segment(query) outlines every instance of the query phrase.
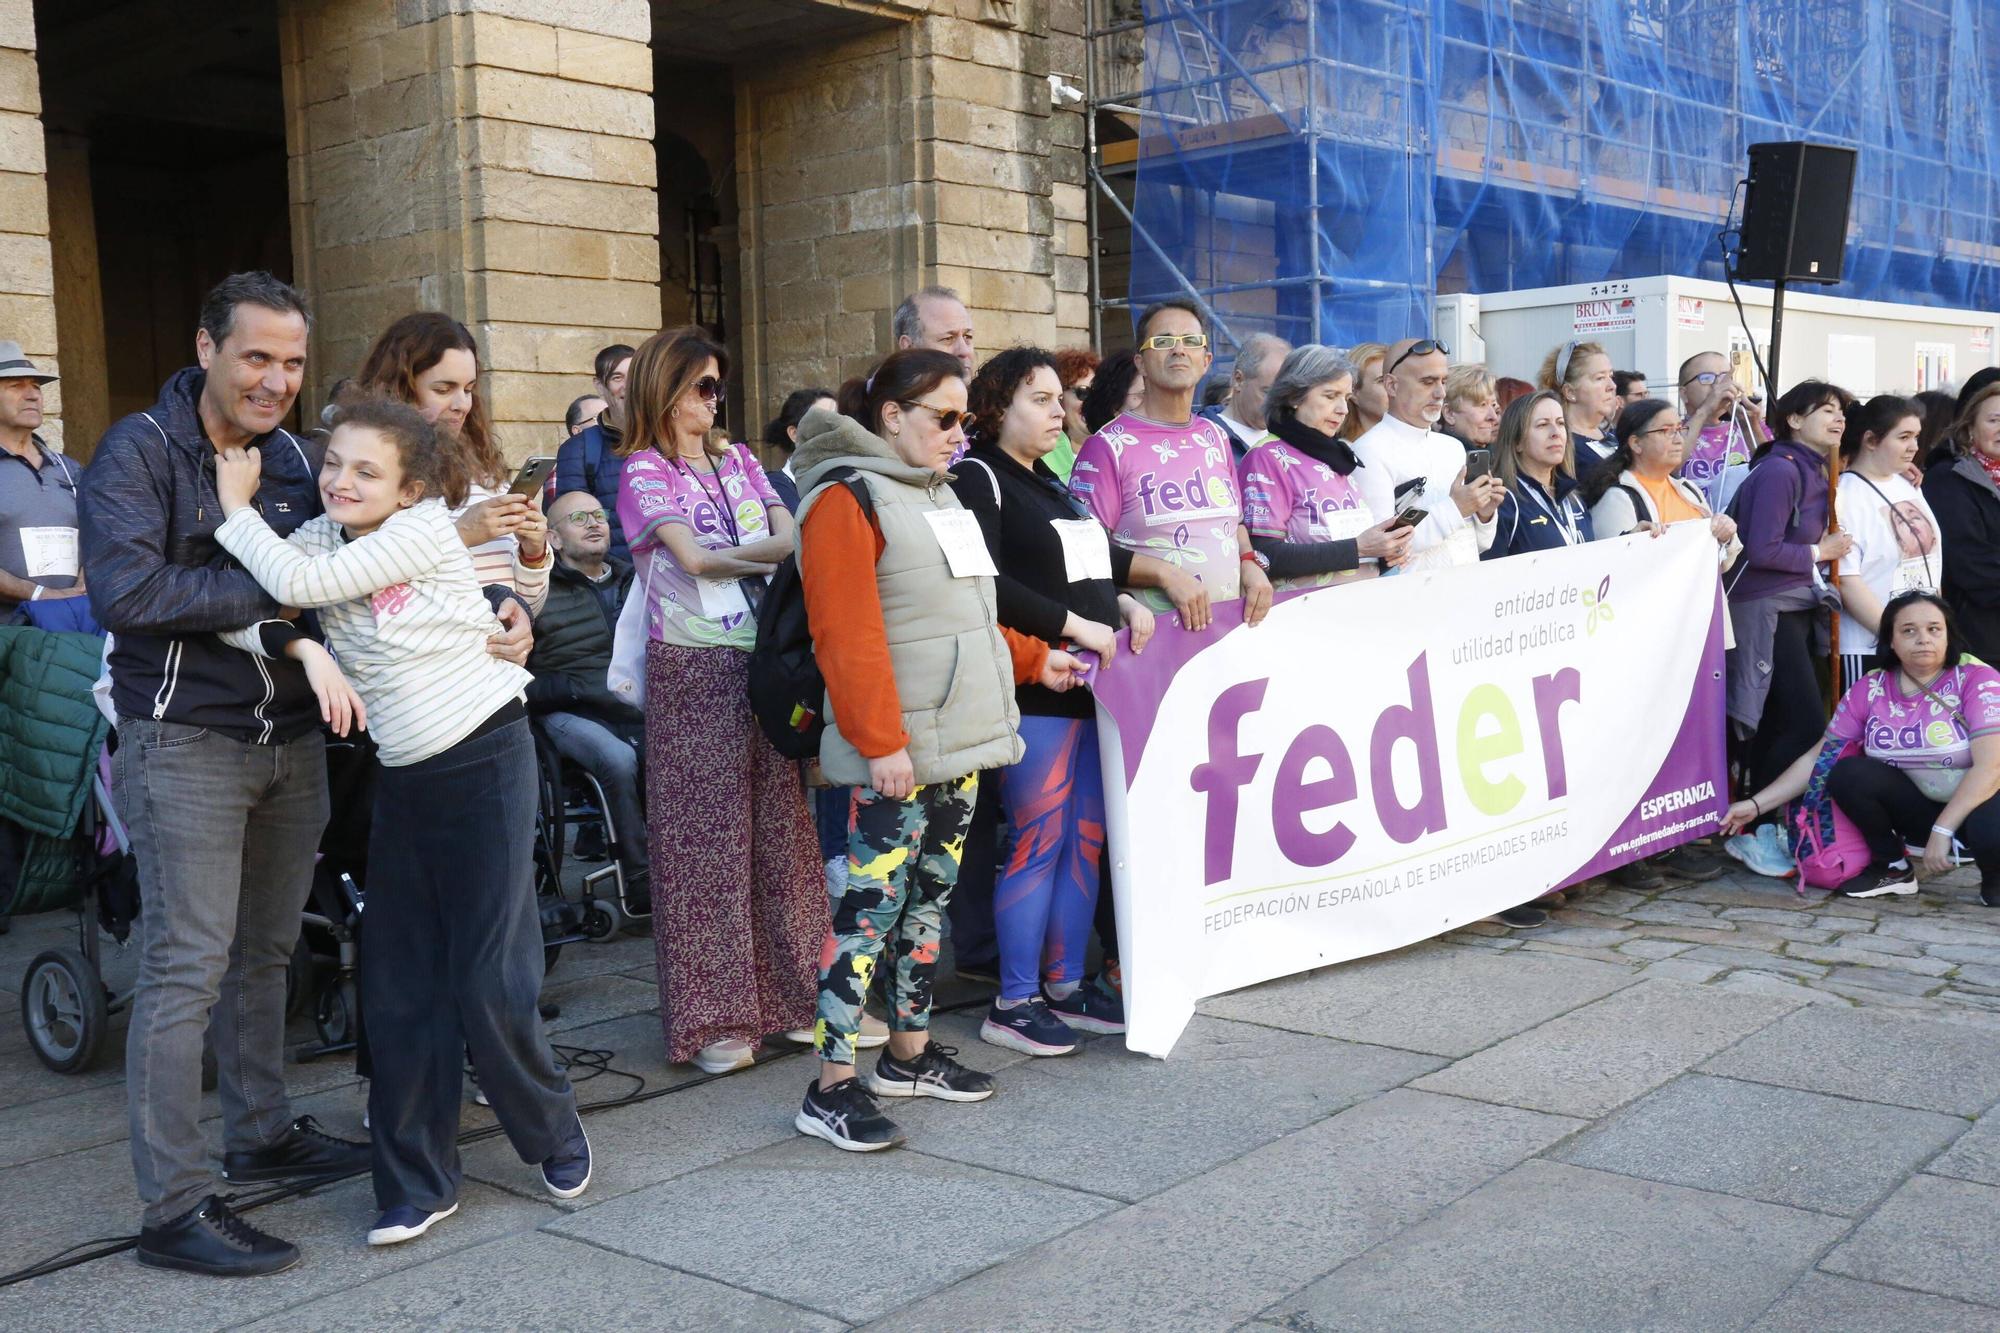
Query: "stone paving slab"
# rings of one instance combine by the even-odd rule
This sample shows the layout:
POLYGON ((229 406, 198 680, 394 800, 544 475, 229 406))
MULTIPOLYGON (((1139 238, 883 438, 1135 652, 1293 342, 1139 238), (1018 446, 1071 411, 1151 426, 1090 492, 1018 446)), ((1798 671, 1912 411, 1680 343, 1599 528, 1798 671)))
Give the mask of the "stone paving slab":
POLYGON ((873 1325, 884 1330, 1049 1329, 1171 1330, 1225 1328, 1268 1307, 1275 1293, 1296 1289, 1574 1131, 1580 1121, 1406 1090, 1396 1090, 1253 1150, 1209 1172, 989 1269, 873 1325))
POLYGON ((1432 943, 1268 983, 1201 1002, 1202 1013, 1320 1035, 1451 1057, 1464 1056, 1632 983, 1630 973, 1605 964, 1544 954, 1502 957, 1445 944, 1432 943))
POLYGON ((1973 1123, 1973 1127, 1956 1140, 1949 1150, 1930 1163, 1925 1169, 1932 1173, 2000 1187, 2000 1115, 1989 1113, 1973 1123))
POLYGON ((530 1232, 500 1239, 394 1272, 355 1291, 336 1292, 243 1326, 258 1333, 293 1333, 304 1328, 320 1333, 373 1333, 386 1329, 416 1329, 481 1333, 496 1329, 532 1327, 538 1330, 684 1329, 691 1330, 839 1330, 846 1325, 769 1298, 543 1232, 530 1232))
POLYGON ((1651 980, 1559 1017, 1415 1082, 1417 1088, 1585 1118, 1600 1116, 1678 1075, 1708 1057, 1786 1015, 1798 1002, 1781 998, 1727 993, 1711 987, 1651 980))
POLYGON ((298 1244, 306 1259, 288 1272, 251 1281, 231 1281, 141 1267, 128 1253, 0 1290, 0 1325, 14 1333, 66 1333, 110 1327, 160 1333, 218 1328, 273 1314, 311 1298, 345 1291, 392 1273, 510 1233, 528 1230, 557 1215, 553 1208, 467 1182, 460 1211, 416 1243, 384 1248, 368 1248, 364 1237, 375 1216, 370 1182, 360 1177, 321 1192, 270 1206, 254 1214, 255 1222, 298 1244))
POLYGON ((1879 1330, 1883 1333, 1989 1333, 1995 1326, 1995 1311, 1937 1296, 1815 1272, 1806 1275, 1751 1327, 1753 1333, 1827 1333, 1831 1330, 1879 1330))
MULTIPOLYGON (((1921 1174, 1908 1181, 1819 1264, 1828 1272, 2000 1308, 2000 1267, 1994 1263, 1995 1236, 2000 1236, 2000 1187, 1921 1174)), ((1988 1327, 2000 1326, 1999 1313, 1988 1327)))
POLYGON ((1556 1151, 1555 1157, 1572 1164, 1834 1214, 1856 1216, 1873 1206, 1968 1127, 1960 1118, 1697 1074, 1685 1075, 1620 1110, 1556 1151))
POLYGON ((1088 1044, 1072 1056, 1028 1060, 1010 1069, 996 1097, 970 1108, 925 1099, 886 1109, 909 1131, 911 1146, 946 1158, 1051 1181, 1128 1201, 1145 1197, 1350 1105, 1440 1067, 1438 1058, 1197 1015, 1167 1061, 1131 1053, 1109 1040, 1088 1044), (1052 1123, 1101 1126, 1100 1133, 1049 1133, 1052 1123))
POLYGON ((1571 1330, 1620 1329, 1687 1330, 1703 1332, 1742 1326, 1767 1308, 1845 1228, 1846 1222, 1818 1214, 1544 1161, 1531 1160, 1273 1307, 1266 1317, 1300 1333, 1340 1330, 1571 1330))
POLYGON ((1800 1010, 1706 1063, 1704 1072, 1965 1116, 1977 1115, 2000 1098, 2000 1035, 1910 1016, 1816 1004, 1800 1010))
MULTIPOLYGON (((610 1201, 550 1224, 550 1229, 609 1250, 673 1267, 853 1322, 874 1318, 1033 1245, 1076 1228, 1117 1207, 1113 1201, 907 1150, 865 1155, 836 1152, 820 1141, 800 1138, 610 1201)), ((977 1105, 955 1108, 977 1115, 977 1105)))

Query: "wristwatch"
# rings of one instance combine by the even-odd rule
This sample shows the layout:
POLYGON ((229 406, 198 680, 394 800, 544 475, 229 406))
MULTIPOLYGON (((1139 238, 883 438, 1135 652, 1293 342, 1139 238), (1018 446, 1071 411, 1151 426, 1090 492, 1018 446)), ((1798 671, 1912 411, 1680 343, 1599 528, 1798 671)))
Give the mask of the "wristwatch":
POLYGON ((1254 549, 1247 552, 1239 554, 1240 562, 1254 562, 1263 571, 1268 573, 1270 566, 1270 561, 1267 555, 1254 549))

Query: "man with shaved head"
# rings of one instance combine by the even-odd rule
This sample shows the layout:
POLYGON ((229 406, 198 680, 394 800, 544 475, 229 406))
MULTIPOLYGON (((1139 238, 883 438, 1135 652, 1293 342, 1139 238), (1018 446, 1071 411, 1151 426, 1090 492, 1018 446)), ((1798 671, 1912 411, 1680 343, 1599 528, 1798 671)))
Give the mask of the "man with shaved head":
POLYGON ((1227 394, 1218 406, 1201 413, 1217 422, 1231 438, 1235 455, 1239 459, 1266 435, 1265 400, 1272 382, 1292 345, 1284 339, 1270 333, 1258 333, 1245 340, 1238 352, 1231 372, 1227 394))
POLYGON ((1388 409, 1382 420, 1356 440, 1353 447, 1364 466, 1355 473, 1371 513, 1387 517, 1413 505, 1426 511, 1410 543, 1408 569, 1473 564, 1494 539, 1496 513, 1505 492, 1501 482, 1490 473, 1473 482, 1465 479, 1467 452, 1456 440, 1434 431, 1444 409, 1449 350, 1436 339, 1399 340, 1385 353, 1383 379, 1388 409))
POLYGON ((615 624, 634 577, 630 563, 610 557, 609 515, 595 493, 578 489, 559 495, 548 510, 549 543, 556 556, 546 603, 535 625, 535 647, 527 665, 534 675, 526 703, 561 756, 592 773, 604 788, 617 840, 615 848, 627 885, 643 894, 649 881, 639 744, 643 737, 643 714, 607 688, 615 624))

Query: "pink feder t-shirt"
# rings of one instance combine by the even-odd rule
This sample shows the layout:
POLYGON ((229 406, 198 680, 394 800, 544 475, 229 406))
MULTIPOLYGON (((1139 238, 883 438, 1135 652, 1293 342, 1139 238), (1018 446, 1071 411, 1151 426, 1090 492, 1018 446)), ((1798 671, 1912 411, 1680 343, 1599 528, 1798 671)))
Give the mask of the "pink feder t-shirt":
MULTIPOLYGON (((1124 548, 1169 562, 1194 575, 1208 586, 1211 602, 1236 600, 1241 594, 1237 532, 1243 510, 1228 439, 1216 422, 1199 416, 1181 425, 1167 425, 1124 412, 1086 440, 1077 454, 1069 488, 1124 548)), ((1138 590, 1142 600, 1157 611, 1171 611, 1171 603, 1159 589, 1138 590)))
POLYGON ((1908 773, 1920 790, 1933 800, 1947 801, 1972 763, 1971 739, 2000 732, 2000 672, 1982 664, 1967 663, 1946 670, 1924 691, 1904 692, 1899 673, 1876 670, 1856 681, 1841 698, 1826 733, 1829 738, 1860 744, 1865 754, 1908 773))
POLYGON ((714 474, 650 449, 632 455, 625 461, 617 508, 635 560, 634 594, 648 597, 647 628, 650 637, 684 647, 730 646, 747 651, 754 646, 755 624, 741 580, 700 578, 683 570, 659 538, 666 524, 684 525, 703 548, 726 549, 771 536, 766 506, 780 503, 762 468, 744 443, 735 443, 725 452, 714 474))
MULTIPOLYGON (((1268 436, 1245 454, 1238 464, 1244 522, 1253 536, 1297 543, 1317 543, 1353 539, 1376 522, 1351 476, 1342 474, 1286 442, 1268 436)), ((1354 570, 1273 581, 1278 590, 1319 587, 1378 575, 1380 566, 1370 562, 1354 570)))

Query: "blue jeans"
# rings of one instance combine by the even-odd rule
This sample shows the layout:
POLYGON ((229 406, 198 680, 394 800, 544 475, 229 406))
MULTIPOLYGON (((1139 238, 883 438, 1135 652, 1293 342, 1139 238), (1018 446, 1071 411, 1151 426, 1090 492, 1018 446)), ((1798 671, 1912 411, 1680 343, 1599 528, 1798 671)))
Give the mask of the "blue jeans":
POLYGON ((311 884, 314 856, 329 815, 324 743, 318 732, 274 747, 241 742, 202 728, 145 719, 120 719, 114 766, 115 799, 137 857, 143 906, 138 925, 140 968, 126 1044, 131 1153, 146 1225, 161 1225, 189 1211, 216 1188, 200 1123, 203 1035, 213 1029, 227 1151, 253 1151, 283 1138, 293 1118, 283 1079, 286 972, 311 884))
POLYGON ((461 1172, 457 1144, 464 1060, 468 1053, 501 1127, 524 1162, 539 1162, 554 1154, 578 1125, 574 1094, 542 1031, 536 1007, 545 964, 531 862, 538 800, 536 759, 527 721, 522 717, 415 764, 380 769, 371 832, 360 971, 362 1003, 371 1033, 374 1074, 369 1100, 377 1203, 384 1210, 403 1204, 436 1211, 457 1201, 461 1172))
POLYGON ((638 747, 596 719, 576 713, 552 712, 538 716, 541 727, 561 757, 593 774, 602 786, 617 836, 614 850, 629 886, 641 895, 650 878, 640 753, 638 747))

